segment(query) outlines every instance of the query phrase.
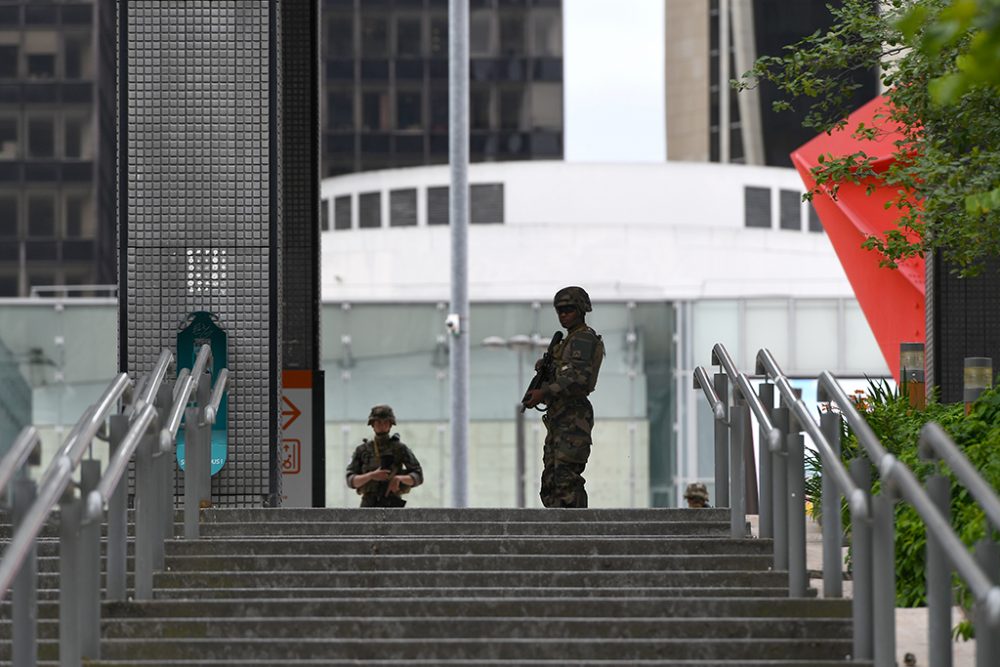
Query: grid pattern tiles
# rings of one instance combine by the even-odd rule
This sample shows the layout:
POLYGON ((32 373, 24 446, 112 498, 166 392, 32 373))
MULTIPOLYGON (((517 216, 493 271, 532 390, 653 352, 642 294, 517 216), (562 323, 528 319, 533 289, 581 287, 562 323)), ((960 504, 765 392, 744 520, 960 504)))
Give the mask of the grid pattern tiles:
POLYGON ((190 312, 209 311, 228 334, 228 363, 232 371, 229 393, 229 448, 226 466, 213 480, 213 497, 220 505, 258 505, 271 493, 273 458, 269 448, 276 432, 272 391, 278 370, 274 328, 277 286, 273 277, 279 253, 273 226, 279 204, 272 189, 273 164, 278 161, 272 142, 278 140, 272 95, 270 6, 267 0, 131 0, 122 4, 121 37, 125 42, 122 76, 128 88, 123 113, 122 167, 127 175, 121 198, 127 227, 122 252, 126 282, 124 325, 127 370, 137 375, 149 371, 163 347, 175 348, 178 329, 190 312))

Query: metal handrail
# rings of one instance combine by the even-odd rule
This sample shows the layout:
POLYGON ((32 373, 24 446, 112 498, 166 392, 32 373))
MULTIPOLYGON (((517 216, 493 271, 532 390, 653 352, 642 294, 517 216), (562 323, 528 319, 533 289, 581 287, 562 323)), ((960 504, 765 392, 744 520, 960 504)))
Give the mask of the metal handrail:
POLYGON ((33 426, 26 426, 20 432, 0 462, 0 492, 1 494, 17 473, 29 459, 40 458, 39 444, 40 440, 37 429, 33 426))
POLYGON ((221 369, 212 390, 208 405, 204 409, 204 417, 205 421, 211 424, 215 423, 219 407, 225 387, 227 383, 229 373, 228 369, 221 369))
POLYGON ((884 489, 897 491, 902 498, 911 504, 924 521, 927 528, 941 544, 943 549, 978 601, 984 605, 991 623, 1000 623, 1000 586, 994 585, 990 577, 985 574, 968 550, 952 529, 950 522, 941 513, 910 469, 882 447, 871 428, 857 410, 850 399, 830 373, 825 372, 820 375, 819 382, 838 405, 869 458, 878 470, 884 489))
POLYGON ((134 454, 139 443, 156 414, 155 405, 147 403, 142 409, 129 428, 108 464, 107 468, 98 485, 88 496, 86 500, 86 512, 85 521, 93 521, 99 519, 103 512, 105 503, 110 499, 134 454))
POLYGON ((716 420, 723 420, 725 417, 725 406, 719 397, 706 371, 703 367, 697 367, 694 372, 694 389, 702 389, 712 409, 713 415, 716 420))
POLYGON ((712 364, 720 364, 739 389, 757 419, 760 426, 768 435, 768 450, 777 452, 782 446, 781 432, 773 426, 770 417, 763 407, 745 375, 737 370, 735 364, 723 344, 719 343, 713 347, 712 356, 712 364))
POLYGON ((757 357, 758 370, 766 373, 772 380, 797 420, 809 435, 819 452, 825 468, 831 471, 839 490, 846 498, 853 514, 860 518, 866 519, 871 517, 871 510, 866 493, 854 483, 839 456, 837 456, 816 422, 811 412, 797 395, 768 349, 764 348, 759 351, 757 357))
MULTIPOLYGON (((211 359, 211 350, 209 344, 203 344, 200 348, 191 369, 182 369, 179 373, 174 388, 174 402, 161 430, 160 435, 160 452, 169 452, 172 448, 183 416, 184 410, 197 386, 198 381, 211 359)), ((225 368, 220 373, 229 373, 225 368)))
POLYGON ((165 377, 170 364, 173 360, 173 354, 167 349, 163 349, 157 361, 146 382, 138 393, 133 408, 133 414, 141 411, 143 406, 153 402, 165 377))
POLYGON ((958 448, 941 426, 933 422, 929 422, 922 428, 919 439, 918 452, 923 459, 939 459, 945 462, 958 479, 981 505, 989 521, 996 529, 1000 529, 1000 501, 991 486, 985 482, 966 457, 962 455, 958 448))

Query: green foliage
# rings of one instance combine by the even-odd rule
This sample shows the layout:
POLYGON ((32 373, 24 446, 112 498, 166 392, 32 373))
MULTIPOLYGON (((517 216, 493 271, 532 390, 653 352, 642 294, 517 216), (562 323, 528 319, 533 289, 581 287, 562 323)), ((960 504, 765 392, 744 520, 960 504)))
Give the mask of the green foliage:
MULTIPOLYGON (((924 462, 918 456, 918 438, 922 426, 931 420, 940 424, 983 478, 995 489, 1000 489, 1000 389, 994 388, 983 394, 966 416, 962 404, 945 405, 931 399, 924 409, 913 409, 905 393, 891 389, 885 381, 870 382, 868 395, 856 397, 856 405, 884 447, 914 472, 921 481, 938 471, 951 481, 951 511, 953 528, 961 540, 970 547, 990 530, 984 515, 966 488, 962 486, 944 464, 924 462)), ((901 501, 896 504, 896 567, 897 605, 905 607, 926 605, 925 578, 925 559, 926 537, 924 523, 908 503, 901 501)), ((814 456, 806 466, 814 473, 807 486, 807 495, 816 513, 821 513, 820 497, 822 465, 814 456)), ((844 465, 859 454, 859 441, 845 424, 842 442, 844 465)), ((965 585, 956 577, 957 600, 967 609, 971 608, 972 600, 965 585)), ((956 637, 968 637, 972 627, 965 622, 956 628, 956 637)), ((873 469, 873 493, 881 492, 877 470, 873 469)), ((845 506, 841 506, 846 531, 850 529, 850 517, 845 506)))
POLYGON ((846 155, 826 155, 813 172, 817 187, 805 197, 837 196, 841 183, 862 184, 869 193, 878 188, 893 193, 886 207, 897 211, 896 228, 868 238, 863 246, 880 253, 882 265, 895 268, 900 261, 936 250, 968 276, 977 273, 984 258, 1000 254, 1000 61, 1000 0, 894 0, 878 3, 867 0, 844 0, 839 7, 831 7, 834 17, 833 26, 787 47, 783 55, 760 58, 736 85, 740 90, 756 86, 759 81, 772 81, 785 97, 773 106, 778 111, 804 106, 806 126, 825 133, 846 126, 854 94, 860 86, 853 77, 858 73, 878 69, 890 103, 888 111, 871 126, 848 127, 856 137, 875 140, 898 129, 903 135, 898 141, 875 145, 878 155, 865 150, 846 155), (875 161, 890 157, 894 160, 887 169, 878 168, 875 161))

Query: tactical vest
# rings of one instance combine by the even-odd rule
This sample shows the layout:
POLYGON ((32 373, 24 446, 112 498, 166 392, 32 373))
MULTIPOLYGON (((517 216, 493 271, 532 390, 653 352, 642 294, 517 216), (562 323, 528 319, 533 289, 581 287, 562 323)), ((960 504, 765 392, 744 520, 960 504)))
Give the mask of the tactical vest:
MULTIPOLYGON (((366 473, 379 469, 383 455, 391 455, 394 461, 390 469, 393 476, 401 473, 405 457, 404 446, 398 434, 394 434, 385 441, 381 446, 376 439, 371 440, 365 439, 362 444, 367 446, 362 454, 362 461, 361 472, 366 473)), ((357 489, 359 496, 371 493, 384 495, 388 487, 388 481, 371 480, 357 489)), ((410 492, 410 487, 404 484, 400 484, 399 494, 404 494, 410 492)))
POLYGON ((553 356, 557 364, 568 363, 578 358, 589 358, 591 370, 589 382, 583 395, 588 395, 594 391, 603 359, 605 355, 605 349, 602 338, 592 328, 585 326, 572 332, 559 343, 553 352, 553 356), (579 335, 585 332, 591 334, 597 341, 592 341, 589 337, 579 335))

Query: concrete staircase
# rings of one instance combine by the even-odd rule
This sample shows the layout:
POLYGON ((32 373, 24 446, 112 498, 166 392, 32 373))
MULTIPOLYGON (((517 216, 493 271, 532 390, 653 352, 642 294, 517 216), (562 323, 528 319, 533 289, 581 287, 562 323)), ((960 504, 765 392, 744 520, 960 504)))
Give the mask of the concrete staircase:
MULTIPOLYGON (((285 510, 208 510, 203 513, 203 540, 168 542, 166 571, 155 575, 156 601, 104 604, 102 619, 102 659, 87 665, 440 665, 717 665, 830 667, 847 664, 851 650, 850 607, 846 600, 788 599, 785 573, 771 571, 770 540, 730 540, 727 510, 609 510, 413 509, 395 510, 289 509, 285 510)), ((43 589, 39 608, 40 664, 54 663, 58 656, 56 591, 43 589)), ((40 545, 40 588, 56 589, 58 564, 54 542, 40 545)), ((0 661, 10 660, 9 595, 0 608, 0 661)))

